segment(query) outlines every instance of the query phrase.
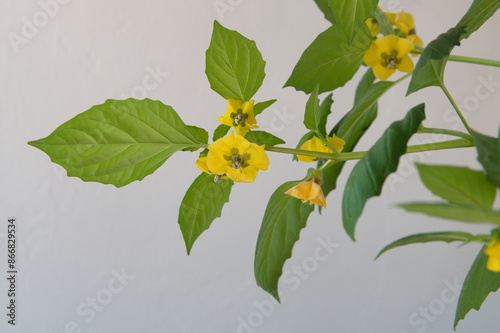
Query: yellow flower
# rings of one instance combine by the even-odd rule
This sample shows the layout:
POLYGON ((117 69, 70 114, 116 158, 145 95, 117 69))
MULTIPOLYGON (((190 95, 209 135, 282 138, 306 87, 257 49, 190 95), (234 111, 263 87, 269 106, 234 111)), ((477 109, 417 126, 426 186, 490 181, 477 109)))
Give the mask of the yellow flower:
POLYGON ((397 17, 397 13, 384 12, 384 13, 388 20, 392 27, 393 26, 394 26, 396 22, 397 17))
POLYGON ((302 182, 291 188, 284 193, 288 194, 296 198, 301 199, 303 203, 309 201, 310 204, 314 204, 319 205, 326 208, 326 203, 325 198, 318 180, 315 178, 302 182))
MULTIPOLYGON (((300 148, 302 150, 306 150, 327 153, 332 153, 332 150, 321 140, 317 137, 313 137, 313 138, 305 142, 300 148)), ((328 141, 337 152, 341 152, 345 144, 345 141, 335 135, 326 138, 328 141)), ((316 157, 303 155, 297 155, 297 157, 300 161, 307 162, 311 162, 316 161, 320 158, 316 157)))
POLYGON ((488 259, 486 265, 487 269, 494 272, 500 272, 500 241, 496 240, 492 241, 484 251, 484 252, 488 257, 488 259))
POLYGON ((409 35, 411 31, 415 29, 415 23, 413 15, 402 10, 402 11, 398 13, 396 18, 394 21, 393 25, 394 25, 401 31, 405 34, 409 35))
POLYGON ((413 43, 409 40, 404 38, 400 38, 394 35, 390 35, 381 37, 374 41, 364 55, 364 63, 372 68, 375 76, 381 80, 385 80, 394 73, 397 69, 403 72, 412 72, 414 68, 414 64, 408 54, 414 47, 413 43))
POLYGON ((406 38, 412 41, 416 46, 423 47, 423 41, 416 33, 415 21, 413 15, 402 10, 401 12, 397 14, 397 18, 393 24, 402 32, 406 34, 406 38))
POLYGON ((375 18, 370 18, 365 21, 370 31, 371 35, 375 37, 376 36, 381 33, 380 26, 378 22, 375 18))
POLYGON ((259 170, 267 170, 269 165, 269 160, 267 155, 264 150, 264 145, 260 146, 250 142, 243 137, 235 134, 232 131, 229 136, 219 139, 208 146, 209 150, 206 161, 207 168, 213 173, 220 175, 225 175, 232 180, 236 182, 253 182, 255 179, 259 170))
POLYGON ((255 124, 256 124, 256 120, 253 111, 254 101, 244 101, 233 99, 228 99, 228 108, 225 114, 217 119, 217 120, 222 122, 222 124, 235 127, 237 134, 243 136, 251 129, 258 128, 255 124))

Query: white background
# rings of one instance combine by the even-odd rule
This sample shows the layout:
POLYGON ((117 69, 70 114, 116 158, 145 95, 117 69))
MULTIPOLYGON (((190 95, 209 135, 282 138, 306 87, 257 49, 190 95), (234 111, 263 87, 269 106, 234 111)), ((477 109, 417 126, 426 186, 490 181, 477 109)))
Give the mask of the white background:
MULTIPOLYGON (((488 232, 489 226, 454 223, 403 212, 395 204, 419 200, 439 200, 423 187, 410 159, 404 158, 397 177, 389 179, 381 197, 370 200, 359 222, 355 243, 346 236, 341 223, 341 191, 332 192, 323 215, 313 213, 284 269, 288 279, 279 281, 285 299, 281 305, 272 304, 270 296, 256 286, 253 274, 253 257, 257 235, 267 200, 276 187, 286 181, 302 178, 310 164, 291 163, 288 155, 270 154, 270 170, 260 173, 254 184, 236 184, 222 215, 197 241, 188 257, 177 221, 178 208, 185 191, 199 173, 194 164, 197 153, 177 153, 152 175, 120 189, 69 177, 43 153, 25 143, 47 136, 60 124, 108 98, 147 97, 172 105, 186 123, 213 130, 218 124, 214 119, 225 112, 226 102, 210 89, 204 71, 204 52, 208 46, 214 19, 256 41, 267 63, 265 82, 254 98, 257 102, 275 98, 279 101, 258 118, 260 126, 283 138, 291 148, 304 132, 302 116, 307 96, 290 88, 282 88, 303 50, 329 25, 312 1, 259 0, 183 1, 75 0, 59 5, 52 18, 45 15, 39 1, 0 0, 0 268, 0 326, 2 332, 218 332, 451 332, 457 298, 449 286, 462 282, 480 246, 437 243, 403 247, 372 260, 387 243, 412 233, 443 230, 488 232), (7 324, 6 241, 7 217, 15 217, 18 222, 18 316, 15 328, 7 324), (15 34, 22 37, 27 22, 42 23, 16 47, 9 39, 15 34), (334 252, 327 256, 320 244, 329 241, 335 244, 334 252), (114 276, 123 271, 130 277, 121 284, 114 276), (230 10, 220 13, 214 7, 223 2, 230 10), (163 72, 155 81, 148 76, 150 70, 163 72), (152 84, 156 87, 145 91, 143 80, 152 84), (91 306, 92 299, 97 299, 96 312, 91 306)), ((463 106, 472 127, 490 135, 496 135, 500 123, 498 83, 491 93, 481 80, 500 81, 500 70, 465 64, 449 63, 445 80, 458 103, 463 106)), ((369 148, 390 122, 401 119, 411 107, 423 101, 427 102, 427 126, 461 129, 444 95, 436 88, 429 88, 404 99, 407 81, 389 92, 380 103, 379 117, 358 147, 359 151, 369 148)), ((415 15, 418 32, 426 43, 456 24, 472 1, 400 1, 381 1, 383 8, 395 11, 404 8, 415 15)), ((497 15, 455 50, 455 54, 498 59, 500 19, 497 15)), ((499 295, 489 295, 480 312, 472 311, 456 332, 498 332, 499 295)), ((412 156, 427 163, 454 163, 480 169, 473 148, 412 156)), ((335 92, 331 125, 351 108, 355 82, 335 92)), ((350 162, 338 182, 341 189, 352 166, 350 162)), ((430 137, 417 136, 421 143, 430 137)))

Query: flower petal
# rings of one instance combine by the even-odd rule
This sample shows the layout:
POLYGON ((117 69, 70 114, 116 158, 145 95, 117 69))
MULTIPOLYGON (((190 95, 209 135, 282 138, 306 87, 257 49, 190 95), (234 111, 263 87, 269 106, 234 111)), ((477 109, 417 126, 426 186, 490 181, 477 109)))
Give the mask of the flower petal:
POLYGON ((395 37, 398 38, 396 42, 396 48, 395 48, 398 52, 398 58, 400 58, 405 55, 406 55, 414 49, 414 44, 409 39, 403 38, 401 38, 395 37))
POLYGON ((392 69, 382 66, 380 63, 372 67, 374 75, 379 79, 382 80, 387 80, 395 71, 395 69, 392 69))
POLYGON ((406 55, 401 58, 401 62, 397 65, 397 69, 403 72, 407 72, 408 73, 413 71, 414 67, 413 61, 411 59, 408 55, 406 55))
POLYGON ((330 143, 337 152, 341 152, 343 150, 345 143, 345 141, 334 134, 332 137, 327 137, 328 142, 330 143))

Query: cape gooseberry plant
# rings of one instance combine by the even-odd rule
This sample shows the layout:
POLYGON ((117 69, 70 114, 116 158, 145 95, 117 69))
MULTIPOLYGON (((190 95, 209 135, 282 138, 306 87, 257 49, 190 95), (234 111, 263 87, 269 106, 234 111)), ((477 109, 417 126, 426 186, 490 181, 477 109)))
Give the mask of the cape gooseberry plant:
POLYGON ((452 50, 477 30, 500 7, 500 0, 475 0, 459 22, 425 46, 417 34, 413 16, 403 11, 396 13, 383 12, 376 0, 314 0, 332 25, 318 36, 303 53, 285 85, 309 94, 304 116, 305 133, 294 148, 282 147, 284 140, 258 129, 258 116, 277 100, 255 102, 252 98, 264 81, 266 64, 255 42, 214 22, 212 38, 206 54, 206 74, 212 89, 227 101, 227 112, 216 115, 221 123, 213 133, 211 143, 206 129, 185 124, 173 108, 158 101, 143 99, 109 100, 78 115, 60 126, 50 136, 28 143, 49 155, 52 161, 66 169, 68 176, 121 187, 150 175, 177 151, 199 152, 195 165, 202 171, 188 189, 180 205, 178 221, 189 253, 195 241, 221 213, 223 206, 228 201, 234 182, 251 182, 272 163, 271 153, 291 154, 295 160, 314 165, 306 175, 280 185, 269 199, 256 244, 254 269, 257 284, 279 300, 278 283, 284 264, 315 206, 327 208, 326 196, 336 188, 336 182, 346 161, 357 160, 344 188, 342 206, 343 227, 354 241, 356 224, 368 199, 380 195, 385 179, 397 169, 400 158, 405 154, 435 150, 475 147, 483 171, 458 166, 416 164, 422 181, 432 193, 442 198, 440 202, 420 202, 400 204, 405 210, 463 222, 492 224, 491 233, 476 235, 464 232, 450 231, 416 234, 397 240, 381 250, 377 257, 389 250, 403 245, 435 241, 467 243, 475 242, 483 244, 464 282, 456 311, 455 326, 472 309, 478 310, 486 297, 500 287, 500 212, 493 207, 500 182, 500 139, 484 135, 470 127, 444 84, 444 73, 448 60, 500 67, 499 61, 450 55, 452 50), (403 119, 393 122, 368 151, 354 151, 355 146, 377 116, 377 102, 390 88, 409 80, 407 95, 428 87, 437 86, 443 91, 463 123, 465 131, 424 127, 425 104, 412 107, 403 119), (333 101, 331 93, 319 101, 319 94, 332 91, 350 81, 359 70, 365 72, 357 87, 353 107, 331 128, 326 127, 333 101), (407 145, 413 135, 436 133, 456 139, 420 145, 407 145), (388 79, 397 72, 408 73, 393 81, 388 79))

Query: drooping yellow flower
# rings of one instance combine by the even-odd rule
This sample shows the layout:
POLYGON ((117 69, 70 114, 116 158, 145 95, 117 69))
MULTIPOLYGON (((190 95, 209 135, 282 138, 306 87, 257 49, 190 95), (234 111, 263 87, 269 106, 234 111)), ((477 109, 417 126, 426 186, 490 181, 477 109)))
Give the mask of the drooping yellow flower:
POLYGON ((488 259, 486 265, 487 269, 494 272, 500 272, 500 241, 498 240, 494 240, 496 241, 492 241, 484 251, 484 252, 488 257, 488 259))
POLYGON ((397 69, 403 72, 412 72, 414 68, 414 65, 410 57, 408 56, 409 52, 413 50, 414 46, 412 42, 405 38, 400 38, 394 35, 388 35, 379 38, 373 42, 364 55, 364 63, 372 68, 375 76, 381 80, 385 80, 391 76, 397 69))
POLYGON ((243 137, 235 134, 232 131, 229 136, 219 139, 208 146, 209 151, 206 160, 206 164, 211 173, 219 175, 225 175, 232 180, 236 182, 253 182, 255 179, 259 170, 267 170, 269 165, 269 160, 267 155, 264 150, 264 145, 260 146, 250 142, 243 137))
POLYGON ((309 201, 310 204, 314 204, 319 205, 326 208, 326 201, 320 185, 318 179, 314 178, 302 182, 291 188, 284 193, 299 199, 304 203, 309 201))
MULTIPOLYGON (((317 137, 313 137, 313 138, 305 142, 300 148, 302 150, 306 150, 318 152, 328 153, 332 153, 332 150, 321 140, 317 137)), ((341 152, 345 144, 345 141, 338 137, 335 134, 331 137, 326 138, 328 141, 337 152, 341 152)), ((297 155, 297 158, 301 161, 306 162, 310 162, 317 161, 318 157, 309 156, 303 155, 297 155)))
POLYGON ((235 127, 237 134, 243 136, 251 129, 258 128, 255 124, 256 124, 256 120, 253 111, 254 101, 244 101, 233 99, 228 99, 228 108, 225 114, 217 119, 217 120, 222 122, 222 124, 229 126, 235 127))

